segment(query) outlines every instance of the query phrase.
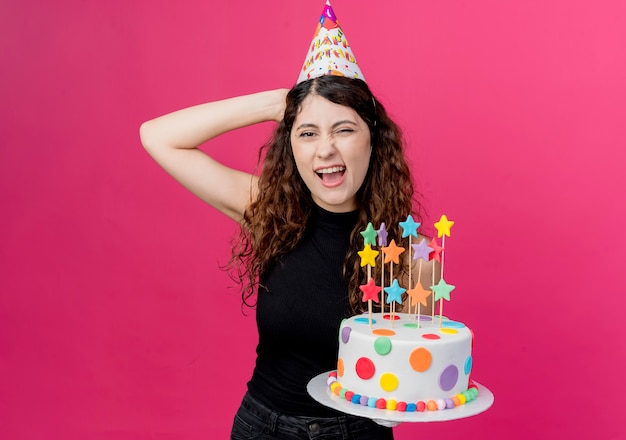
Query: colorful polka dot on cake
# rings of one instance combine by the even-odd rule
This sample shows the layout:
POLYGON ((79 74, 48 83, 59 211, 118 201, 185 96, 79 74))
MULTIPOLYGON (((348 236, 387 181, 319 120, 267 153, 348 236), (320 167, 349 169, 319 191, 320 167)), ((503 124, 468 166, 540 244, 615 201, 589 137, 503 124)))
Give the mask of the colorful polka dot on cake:
POLYGON ((366 380, 372 378, 375 372, 375 366, 371 359, 365 357, 361 357, 357 362, 355 366, 355 370, 357 375, 362 379, 366 380))
POLYGON ((390 338, 386 337, 382 337, 376 338, 374 342, 374 348, 377 354, 384 356, 390 353, 392 348, 392 343, 390 338))

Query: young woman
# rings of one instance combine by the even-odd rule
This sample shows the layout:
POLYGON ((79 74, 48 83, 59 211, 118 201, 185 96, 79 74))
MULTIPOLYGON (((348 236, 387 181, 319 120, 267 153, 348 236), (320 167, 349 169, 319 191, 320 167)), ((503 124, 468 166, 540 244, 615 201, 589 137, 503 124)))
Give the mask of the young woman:
POLYGON ((361 233, 370 221, 376 226, 385 221, 391 237, 401 237, 398 223, 420 208, 413 198, 414 190, 404 153, 401 132, 363 81, 339 76, 322 76, 298 83, 292 90, 274 90, 191 107, 144 123, 141 128, 141 139, 148 152, 172 176, 203 200, 241 224, 241 233, 233 253, 232 266, 242 284, 242 297, 245 304, 255 306, 259 335, 256 365, 233 427, 232 438, 325 438, 388 439, 393 437, 391 429, 371 420, 343 414, 318 403, 307 394, 306 385, 316 375, 336 368, 339 322, 363 309, 359 287, 365 276, 356 253, 364 245, 361 233), (262 171, 258 177, 226 167, 198 149, 199 145, 230 130, 270 120, 279 122, 273 137, 266 145, 262 171))

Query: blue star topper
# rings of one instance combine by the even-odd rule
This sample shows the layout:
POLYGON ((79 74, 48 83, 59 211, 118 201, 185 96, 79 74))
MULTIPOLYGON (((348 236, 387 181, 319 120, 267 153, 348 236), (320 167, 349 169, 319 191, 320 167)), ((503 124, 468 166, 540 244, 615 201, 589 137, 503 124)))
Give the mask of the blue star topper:
POLYGON ((401 295, 407 290, 399 286, 397 279, 394 279, 391 286, 383 289, 388 295, 386 299, 386 303, 389 304, 393 301, 402 304, 402 299, 401 295))
POLYGON ((408 215, 406 221, 398 223, 403 229, 402 238, 406 238, 410 235, 417 238, 417 228, 422 224, 418 222, 415 222, 411 215, 408 215))

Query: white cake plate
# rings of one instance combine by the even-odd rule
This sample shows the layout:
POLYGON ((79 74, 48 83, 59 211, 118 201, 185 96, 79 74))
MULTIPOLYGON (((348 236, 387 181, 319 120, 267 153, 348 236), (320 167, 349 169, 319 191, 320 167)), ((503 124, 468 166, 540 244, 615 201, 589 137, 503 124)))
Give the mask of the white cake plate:
POLYGON ((469 417, 482 413, 491 407, 494 401, 494 396, 492 392, 480 384, 473 382, 478 388, 478 396, 471 402, 449 409, 435 411, 413 412, 404 412, 378 409, 351 403, 331 392, 327 383, 329 372, 325 372, 315 377, 307 384, 307 391, 315 400, 324 405, 342 412, 372 419, 394 422, 424 422, 449 421, 469 417))

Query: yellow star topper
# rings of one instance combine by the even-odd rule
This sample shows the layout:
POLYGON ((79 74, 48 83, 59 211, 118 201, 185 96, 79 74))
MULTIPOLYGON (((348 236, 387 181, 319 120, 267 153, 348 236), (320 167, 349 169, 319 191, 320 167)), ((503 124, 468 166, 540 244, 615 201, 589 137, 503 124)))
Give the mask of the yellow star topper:
POLYGON ((438 238, 440 238, 444 235, 445 235, 450 238, 450 230, 453 225, 454 225, 454 221, 449 221, 446 215, 442 215, 439 221, 435 223, 434 224, 438 232, 438 238))
POLYGON ((375 259, 378 255, 380 251, 373 250, 370 244, 367 244, 362 251, 357 252, 361 259, 361 264, 360 262, 361 267, 365 266, 369 264, 370 266, 374 267, 376 266, 375 259))

